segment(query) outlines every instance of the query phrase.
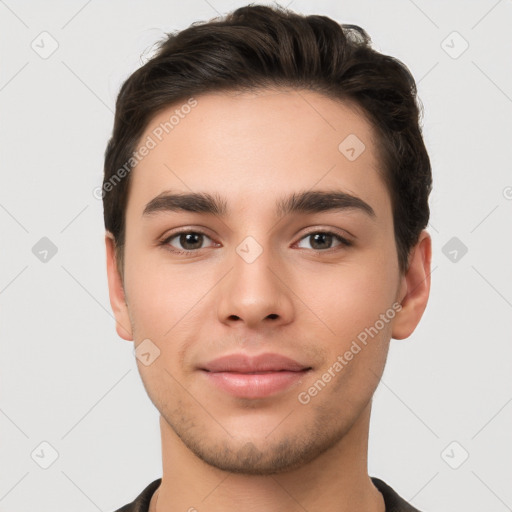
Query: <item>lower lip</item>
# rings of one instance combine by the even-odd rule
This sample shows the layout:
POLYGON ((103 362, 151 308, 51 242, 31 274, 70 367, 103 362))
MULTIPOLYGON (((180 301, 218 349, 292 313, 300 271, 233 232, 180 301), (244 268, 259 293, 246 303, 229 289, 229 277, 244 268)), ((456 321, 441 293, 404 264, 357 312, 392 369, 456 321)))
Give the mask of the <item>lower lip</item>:
POLYGON ((229 372, 213 372, 203 371, 209 381, 222 390, 241 398, 254 399, 267 397, 287 389, 300 381, 309 370, 302 371, 280 371, 264 373, 253 373, 253 374, 229 372))

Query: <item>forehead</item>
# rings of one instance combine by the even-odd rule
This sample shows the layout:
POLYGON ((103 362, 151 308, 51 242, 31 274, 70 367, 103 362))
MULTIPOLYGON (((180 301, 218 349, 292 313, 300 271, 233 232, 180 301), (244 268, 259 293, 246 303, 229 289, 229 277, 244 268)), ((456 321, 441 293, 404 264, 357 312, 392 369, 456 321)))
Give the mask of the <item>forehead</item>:
POLYGON ((378 146, 374 129, 360 109, 349 103, 334 100, 315 92, 300 90, 269 89, 252 92, 221 92, 205 94, 173 105, 158 113, 149 123, 138 144, 139 154, 145 153, 132 172, 128 206, 141 212, 148 201, 164 191, 219 193, 242 208, 249 197, 258 196, 263 207, 263 198, 281 197, 283 191, 322 189, 342 189, 374 204, 376 210, 389 208, 390 204, 377 151, 378 146))

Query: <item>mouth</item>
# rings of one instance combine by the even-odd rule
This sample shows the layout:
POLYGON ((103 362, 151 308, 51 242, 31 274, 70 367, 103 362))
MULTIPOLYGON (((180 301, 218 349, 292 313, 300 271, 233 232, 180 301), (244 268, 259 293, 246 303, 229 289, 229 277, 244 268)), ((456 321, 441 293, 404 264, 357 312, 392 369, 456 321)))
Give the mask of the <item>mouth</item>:
POLYGON ((214 360, 199 368, 210 383, 220 390, 238 398, 255 399, 268 397, 284 391, 299 383, 312 368, 287 357, 276 354, 264 354, 253 357, 242 354, 232 354, 214 360))

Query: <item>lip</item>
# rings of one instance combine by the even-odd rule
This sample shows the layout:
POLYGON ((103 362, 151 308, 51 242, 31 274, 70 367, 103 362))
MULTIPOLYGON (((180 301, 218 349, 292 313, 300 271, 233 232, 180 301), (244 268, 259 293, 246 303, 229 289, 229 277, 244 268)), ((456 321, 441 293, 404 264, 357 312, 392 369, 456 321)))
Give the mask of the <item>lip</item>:
POLYGON ((233 354, 218 358, 204 365, 200 369, 207 379, 218 388, 230 394, 240 398, 254 399, 267 397, 289 388, 300 381, 311 368, 290 358, 277 354, 266 353, 256 356, 250 356, 243 354, 233 354))
POLYGON ((211 372, 236 372, 240 373, 263 372, 292 371, 301 371, 310 367, 285 356, 273 353, 266 353, 255 356, 251 356, 241 353, 219 357, 205 364, 201 369, 211 372))

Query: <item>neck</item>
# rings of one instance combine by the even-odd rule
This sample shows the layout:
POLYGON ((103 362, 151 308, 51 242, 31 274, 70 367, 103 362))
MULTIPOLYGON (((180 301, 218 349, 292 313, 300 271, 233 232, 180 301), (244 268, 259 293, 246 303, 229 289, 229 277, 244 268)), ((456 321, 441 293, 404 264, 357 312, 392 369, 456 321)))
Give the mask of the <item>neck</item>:
POLYGON ((163 469, 162 483, 151 501, 150 512, 202 511, 206 509, 210 512, 233 512, 242 509, 248 512, 265 510, 269 512, 295 512, 307 510, 322 510, 326 512, 353 512, 360 509, 369 512, 385 512, 383 497, 372 483, 367 471, 367 455, 369 424, 371 401, 358 419, 338 443, 312 461, 295 470, 278 474, 259 476, 229 473, 209 465, 201 460, 186 447, 161 416, 160 420, 162 439, 163 469))

